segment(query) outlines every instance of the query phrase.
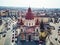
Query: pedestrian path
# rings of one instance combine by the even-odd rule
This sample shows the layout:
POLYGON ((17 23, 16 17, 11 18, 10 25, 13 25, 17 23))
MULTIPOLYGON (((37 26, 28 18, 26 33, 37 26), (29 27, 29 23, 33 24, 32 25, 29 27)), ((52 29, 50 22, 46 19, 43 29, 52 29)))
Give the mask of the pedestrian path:
POLYGON ((4 45, 5 39, 5 38, 4 36, 1 40, 0 38, 0 45, 4 45))
POLYGON ((0 33, 4 27, 4 22, 1 26, 0 24, 0 33))
POLYGON ((12 32, 13 31, 9 30, 6 35, 6 36, 5 40, 4 45, 11 45, 11 40, 12 32))
MULTIPOLYGON (((4 45, 5 39, 5 37, 1 37, 2 35, 1 33, 0 38, 0 45, 4 45)), ((0 32, 4 31, 2 30, 4 27, 4 22, 1 26, 0 24, 0 32)))

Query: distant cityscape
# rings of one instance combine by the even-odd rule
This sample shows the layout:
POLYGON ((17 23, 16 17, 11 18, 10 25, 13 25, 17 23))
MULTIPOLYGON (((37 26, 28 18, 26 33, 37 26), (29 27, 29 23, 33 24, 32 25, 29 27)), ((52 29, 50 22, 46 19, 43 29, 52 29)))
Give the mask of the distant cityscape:
MULTIPOLYGON (((27 7, 20 7, 22 8, 16 7, 0 7, 0 14, 1 16, 5 15, 3 16, 8 16, 15 15, 15 16, 19 14, 20 15, 19 13, 22 13, 24 15, 26 13, 27 7)), ((60 9, 56 8, 39 8, 41 9, 36 8, 32 8, 33 11, 32 11, 35 15, 40 16, 42 13, 44 15, 45 12, 45 15, 51 17, 52 14, 52 17, 56 16, 60 17, 60 9)))
POLYGON ((60 45, 60 9, 56 8, 39 8, 41 9, 37 8, 25 7, 2 7, 1 5, 0 10, 0 45, 60 45))

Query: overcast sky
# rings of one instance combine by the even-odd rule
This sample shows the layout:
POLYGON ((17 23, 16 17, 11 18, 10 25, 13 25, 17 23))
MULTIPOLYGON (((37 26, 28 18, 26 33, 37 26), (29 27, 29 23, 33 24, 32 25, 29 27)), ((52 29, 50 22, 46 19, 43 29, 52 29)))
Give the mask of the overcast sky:
POLYGON ((60 0, 0 0, 0 6, 6 6, 19 7, 29 7, 29 6, 33 8, 43 8, 41 7, 48 8, 60 8, 60 0))

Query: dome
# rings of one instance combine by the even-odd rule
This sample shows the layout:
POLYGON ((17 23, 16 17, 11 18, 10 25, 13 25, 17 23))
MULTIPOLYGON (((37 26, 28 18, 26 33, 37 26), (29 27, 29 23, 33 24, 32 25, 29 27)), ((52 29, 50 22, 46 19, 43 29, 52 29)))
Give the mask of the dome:
POLYGON ((28 20, 30 20, 34 19, 33 12, 32 14, 31 8, 28 8, 28 12, 26 13, 26 17, 24 17, 28 20))

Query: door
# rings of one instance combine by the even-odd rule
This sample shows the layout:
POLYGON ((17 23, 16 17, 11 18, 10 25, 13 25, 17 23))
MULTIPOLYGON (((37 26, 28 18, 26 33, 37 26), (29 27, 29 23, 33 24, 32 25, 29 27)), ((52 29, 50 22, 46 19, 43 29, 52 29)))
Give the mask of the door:
POLYGON ((29 35, 28 38, 29 41, 31 41, 31 35, 29 35))

